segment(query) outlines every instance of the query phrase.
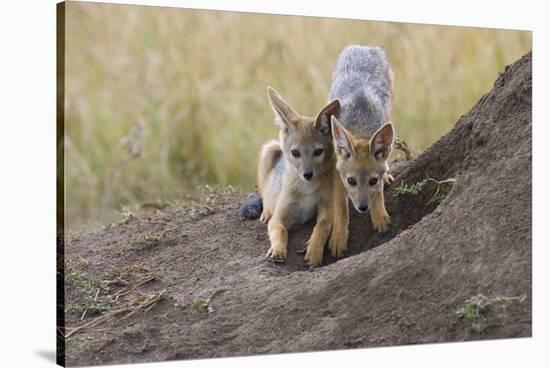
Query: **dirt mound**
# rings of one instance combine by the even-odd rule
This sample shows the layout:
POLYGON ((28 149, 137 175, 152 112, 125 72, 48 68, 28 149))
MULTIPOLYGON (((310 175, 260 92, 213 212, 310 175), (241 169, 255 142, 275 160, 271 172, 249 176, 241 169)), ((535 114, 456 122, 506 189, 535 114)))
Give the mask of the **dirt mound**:
POLYGON ((66 240, 65 310, 67 327, 86 326, 80 330, 67 329, 67 365, 122 363, 350 348, 390 345, 531 336, 531 53, 506 68, 496 81, 493 90, 483 97, 470 112, 460 118, 453 130, 414 160, 394 166, 395 183, 386 190, 386 204, 393 221, 389 233, 380 236, 373 231, 369 217, 351 212, 349 256, 336 262, 326 254, 325 266, 310 273, 296 250, 303 246, 311 231, 311 225, 291 232, 288 261, 280 266, 263 260, 269 246, 265 226, 258 221, 242 220, 237 210, 246 195, 234 192, 206 193, 205 202, 128 219, 103 231, 66 240))

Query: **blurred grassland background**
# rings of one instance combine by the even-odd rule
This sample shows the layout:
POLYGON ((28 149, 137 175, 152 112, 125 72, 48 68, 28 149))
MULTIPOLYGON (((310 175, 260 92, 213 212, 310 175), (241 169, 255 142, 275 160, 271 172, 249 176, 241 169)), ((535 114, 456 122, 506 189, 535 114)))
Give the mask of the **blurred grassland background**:
POLYGON ((69 2, 66 7, 65 142, 65 167, 66 225, 69 230, 94 227, 116 220, 124 208, 136 209, 150 202, 160 203, 194 197, 200 185, 236 186, 248 192, 254 188, 257 155, 263 142, 276 136, 277 130, 264 92, 268 84, 278 90, 298 112, 314 116, 326 101, 338 53, 348 44, 380 45, 386 48, 394 69, 396 88, 392 118, 401 137, 418 152, 427 148, 454 125, 490 87, 504 67, 531 49, 531 32, 407 24, 370 21, 206 11, 171 8, 69 2))

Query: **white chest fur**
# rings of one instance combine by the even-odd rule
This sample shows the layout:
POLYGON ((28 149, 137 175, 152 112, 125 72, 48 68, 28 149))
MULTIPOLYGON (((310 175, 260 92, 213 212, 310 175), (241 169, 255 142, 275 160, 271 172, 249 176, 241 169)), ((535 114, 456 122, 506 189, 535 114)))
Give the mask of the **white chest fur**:
POLYGON ((293 224, 303 224, 311 220, 316 216, 318 204, 320 197, 318 187, 319 186, 313 183, 304 185, 306 183, 301 183, 293 190, 293 199, 291 207, 291 216, 293 224))

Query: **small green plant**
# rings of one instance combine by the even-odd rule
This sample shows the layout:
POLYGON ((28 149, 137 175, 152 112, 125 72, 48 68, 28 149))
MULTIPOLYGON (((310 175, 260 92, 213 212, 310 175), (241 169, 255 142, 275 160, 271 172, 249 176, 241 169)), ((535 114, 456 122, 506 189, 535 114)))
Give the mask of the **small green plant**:
POLYGON ((66 278, 68 282, 76 282, 80 281, 82 276, 80 272, 78 271, 72 271, 67 273, 66 274, 66 278))
POLYGON ((419 182, 408 185, 404 183, 406 182, 401 181, 399 185, 395 188, 395 196, 399 196, 407 194, 416 195, 422 190, 427 180, 426 179, 419 182))
POLYGON ((198 298, 192 303, 191 308, 192 310, 197 311, 206 311, 210 314, 211 313, 213 313, 214 309, 210 300, 208 299, 198 298))
POLYGON ((224 289, 221 289, 214 291, 210 297, 206 299, 202 298, 199 298, 194 301, 191 306, 191 309, 195 311, 204 312, 208 312, 206 313, 211 314, 215 311, 214 310, 213 302, 215 298, 216 297, 221 294, 225 291, 224 289))
POLYGON ((98 277, 85 273, 78 271, 73 271, 66 274, 66 279, 67 283, 78 288, 83 290, 84 292, 89 293, 93 291, 99 287, 101 281, 98 277))
POLYGON ((486 321, 486 315, 489 308, 491 304, 491 300, 482 294, 478 294, 478 295, 471 297, 465 301, 465 304, 457 311, 457 315, 461 318, 468 322, 473 330, 478 333, 482 333, 487 329, 488 325, 486 321))
POLYGON ((64 268, 65 272, 78 272, 80 271, 87 266, 89 262, 85 259, 79 255, 75 256, 77 257, 69 257, 65 258, 64 263, 64 268))
POLYGON ((90 294, 85 295, 84 302, 82 306, 85 311, 96 313, 100 313, 106 311, 110 311, 117 308, 119 306, 118 303, 114 302, 110 296, 104 296, 101 298, 97 297, 100 295, 97 291, 93 296, 90 294))
POLYGON ((151 249, 157 247, 161 242, 162 238, 160 234, 146 234, 148 235, 131 237, 128 242, 122 246, 123 252, 132 251, 140 252, 142 251, 151 249))
POLYGON ((483 333, 489 326, 487 317, 487 313, 493 305, 496 306, 504 304, 517 303, 523 303, 527 297, 527 295, 523 294, 519 296, 499 296, 490 299, 482 294, 478 294, 467 299, 462 307, 456 312, 458 317, 468 322, 473 330, 478 333, 483 333))
POLYGON ((129 251, 134 251, 139 252, 152 249, 160 245, 166 234, 177 230, 177 226, 173 226, 163 230, 158 233, 151 233, 141 236, 135 236, 131 237, 127 243, 122 245, 121 250, 123 254, 129 251))
POLYGON ((85 272, 75 271, 65 273, 66 285, 78 289, 81 296, 80 301, 76 304, 67 304, 63 306, 66 313, 73 312, 81 312, 83 319, 87 312, 98 313, 111 310, 116 305, 110 296, 104 295, 100 295, 101 287, 101 279, 95 275, 91 275, 85 272))
POLYGON ((439 205, 445 198, 450 191, 452 187, 456 182, 456 178, 451 178, 439 181, 428 177, 423 180, 409 185, 402 181, 399 184, 395 189, 395 196, 401 196, 406 194, 415 195, 419 194, 424 188, 428 181, 434 182, 437 186, 436 191, 426 205, 428 205, 433 202, 439 205))
POLYGON ((194 220, 196 220, 208 215, 214 212, 214 208, 206 204, 198 203, 189 207, 188 212, 189 217, 194 220))
POLYGON ((90 346, 90 341, 84 338, 74 338, 76 339, 71 339, 66 341, 66 347, 69 352, 75 352, 75 353, 84 351, 85 350, 90 346))
POLYGON ((63 309, 65 313, 69 313, 78 311, 78 306, 74 304, 70 304, 70 303, 68 304, 63 304, 59 305, 59 308, 63 309))
POLYGON ((446 193, 442 193, 442 192, 434 195, 432 199, 429 203, 432 202, 436 203, 437 205, 441 204, 441 203, 446 196, 446 193))

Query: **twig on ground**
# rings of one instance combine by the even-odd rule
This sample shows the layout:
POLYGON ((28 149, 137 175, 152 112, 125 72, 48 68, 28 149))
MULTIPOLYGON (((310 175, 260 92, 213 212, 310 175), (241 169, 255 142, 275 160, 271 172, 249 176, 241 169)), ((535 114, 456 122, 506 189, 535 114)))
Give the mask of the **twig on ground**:
POLYGON ((426 178, 426 179, 433 182, 437 184, 437 188, 435 193, 427 203, 426 205, 428 205, 436 198, 439 193, 442 184, 453 184, 457 182, 456 178, 451 178, 440 181, 434 179, 429 177, 426 178))
POLYGON ((127 295, 137 288, 157 278, 157 275, 154 274, 140 281, 134 285, 129 289, 123 289, 114 294, 115 300, 116 301, 119 297, 127 295))
POLYGON ((104 321, 109 318, 121 313, 127 311, 127 307, 122 309, 110 312, 104 315, 97 317, 90 321, 80 326, 73 328, 65 328, 71 330, 70 332, 64 335, 65 339, 73 335, 77 332, 82 330, 83 329, 88 327, 92 327, 104 321))
MULTIPOLYGON (((93 299, 94 302, 97 302, 98 296, 100 291, 100 287, 99 289, 98 287, 95 295, 93 299)), ((87 312, 89 307, 86 307, 81 316, 80 320, 83 320, 87 312)))
POLYGON ((121 277, 117 277, 111 280, 103 280, 102 282, 105 286, 118 285, 128 286, 129 284, 129 282, 125 280, 120 278, 121 277))
POLYGON ((159 239, 162 239, 165 233, 170 232, 176 230, 177 230, 177 226, 174 226, 170 228, 164 230, 159 233, 159 239))

